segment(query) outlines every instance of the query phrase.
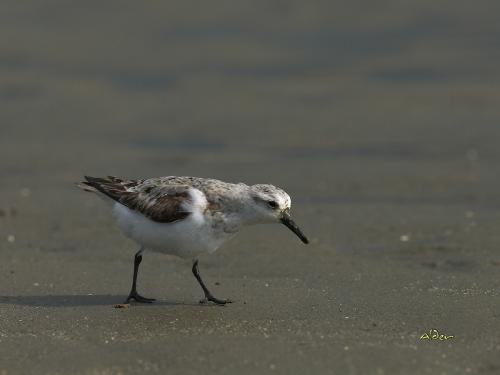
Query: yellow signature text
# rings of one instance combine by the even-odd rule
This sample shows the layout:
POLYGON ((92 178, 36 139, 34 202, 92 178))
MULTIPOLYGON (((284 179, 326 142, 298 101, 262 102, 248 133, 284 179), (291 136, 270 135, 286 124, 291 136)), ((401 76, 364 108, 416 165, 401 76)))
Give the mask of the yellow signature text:
POLYGON ((452 335, 447 335, 439 333, 439 331, 435 329, 431 329, 427 332, 426 332, 420 336, 420 340, 442 340, 440 341, 448 340, 454 338, 454 336, 452 335))

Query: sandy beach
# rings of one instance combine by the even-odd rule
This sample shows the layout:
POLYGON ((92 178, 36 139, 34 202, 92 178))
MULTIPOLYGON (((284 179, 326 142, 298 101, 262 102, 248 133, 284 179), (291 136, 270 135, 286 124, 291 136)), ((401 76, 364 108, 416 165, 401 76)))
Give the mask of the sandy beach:
POLYGON ((494 374, 500 372, 500 147, 498 4, 484 1, 462 5, 451 2, 378 3, 296 2, 202 3, 178 2, 147 4, 119 1, 74 3, 5 1, 0 6, 0 375, 23 374, 466 374, 494 374), (247 228, 213 255, 200 257, 200 271, 215 295, 236 301, 224 307, 197 304, 203 294, 191 273, 191 262, 155 253, 145 254, 138 285, 143 295, 159 298, 155 304, 115 308, 128 294, 137 245, 120 235, 107 208, 99 199, 74 187, 84 174, 141 178, 170 175, 211 177, 234 182, 277 184, 291 194, 293 217, 312 241, 307 247, 283 226, 263 225, 247 228))

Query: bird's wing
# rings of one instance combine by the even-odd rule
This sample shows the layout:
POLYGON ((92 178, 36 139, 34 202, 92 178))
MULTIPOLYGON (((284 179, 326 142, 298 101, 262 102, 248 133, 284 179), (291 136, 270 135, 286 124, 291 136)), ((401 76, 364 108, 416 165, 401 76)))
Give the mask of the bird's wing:
POLYGON ((155 183, 149 180, 124 180, 111 176, 104 178, 98 178, 85 176, 86 182, 81 183, 93 188, 114 200, 133 210, 137 211, 154 221, 164 223, 170 223, 181 220, 189 216, 191 212, 186 209, 192 199, 189 193, 189 185, 173 184, 161 184, 155 183))

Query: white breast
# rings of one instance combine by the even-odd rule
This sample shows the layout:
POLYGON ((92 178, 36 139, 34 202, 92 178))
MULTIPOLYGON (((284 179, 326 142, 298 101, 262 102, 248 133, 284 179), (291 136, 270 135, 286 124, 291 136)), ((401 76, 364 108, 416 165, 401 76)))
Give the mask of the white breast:
POLYGON ((139 244, 152 250, 185 258, 192 258, 202 253, 213 253, 217 248, 234 235, 234 233, 228 233, 224 230, 225 224, 221 218, 216 219, 210 215, 206 214, 207 201, 203 193, 196 189, 191 189, 189 193, 191 198, 182 209, 192 213, 184 219, 171 223, 163 223, 155 222, 138 212, 130 209, 119 203, 114 203, 113 213, 120 229, 125 235, 139 244))

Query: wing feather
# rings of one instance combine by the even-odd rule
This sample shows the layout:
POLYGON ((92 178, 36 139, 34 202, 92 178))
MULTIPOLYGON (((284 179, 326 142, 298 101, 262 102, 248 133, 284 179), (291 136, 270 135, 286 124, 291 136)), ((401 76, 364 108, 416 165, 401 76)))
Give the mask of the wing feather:
POLYGON ((123 180, 113 176, 109 176, 105 178, 100 178, 85 176, 86 182, 82 183, 95 189, 116 201, 131 209, 139 212, 156 222, 169 223, 182 220, 191 214, 185 207, 191 202, 191 198, 188 185, 170 184, 157 184, 147 180, 123 180))

